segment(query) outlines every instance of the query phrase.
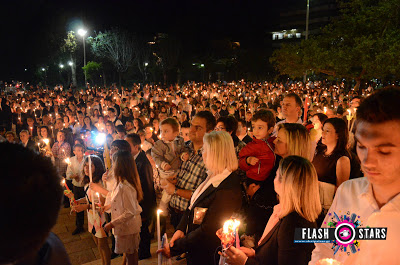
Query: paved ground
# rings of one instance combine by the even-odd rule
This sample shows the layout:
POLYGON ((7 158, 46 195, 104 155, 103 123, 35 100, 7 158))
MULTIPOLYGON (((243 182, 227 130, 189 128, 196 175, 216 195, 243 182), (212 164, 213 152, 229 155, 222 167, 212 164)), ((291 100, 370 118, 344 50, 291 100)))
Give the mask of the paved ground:
MULTIPOLYGON (((62 240, 73 265, 89 264, 92 265, 101 265, 101 262, 97 248, 90 233, 86 231, 78 235, 73 236, 71 233, 75 228, 75 215, 70 215, 70 209, 66 209, 62 208, 59 215, 57 223, 52 231, 62 240)), ((150 259, 140 261, 138 265, 157 265, 157 257, 155 253, 157 248, 157 244, 156 240, 152 240, 151 248, 152 258, 150 259)), ((181 265, 186 264, 186 260, 179 261, 179 262, 172 258, 172 265, 181 265)), ((169 239, 170 239, 173 233, 173 227, 168 224, 167 234, 169 239)), ((112 264, 121 264, 122 258, 117 258, 112 260, 112 264)), ((87 229, 87 223, 86 212, 85 215, 85 229, 87 229)))

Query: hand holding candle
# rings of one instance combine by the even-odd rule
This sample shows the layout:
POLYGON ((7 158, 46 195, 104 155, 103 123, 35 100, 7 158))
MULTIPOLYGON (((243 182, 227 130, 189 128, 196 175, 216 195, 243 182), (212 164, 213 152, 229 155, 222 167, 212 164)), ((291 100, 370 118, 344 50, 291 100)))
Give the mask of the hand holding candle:
POLYGON ((238 228, 241 222, 235 219, 229 219, 224 223, 223 228, 219 229, 216 233, 217 235, 220 239, 222 244, 223 250, 228 248, 231 246, 235 246, 238 248, 240 245, 238 234, 238 228))

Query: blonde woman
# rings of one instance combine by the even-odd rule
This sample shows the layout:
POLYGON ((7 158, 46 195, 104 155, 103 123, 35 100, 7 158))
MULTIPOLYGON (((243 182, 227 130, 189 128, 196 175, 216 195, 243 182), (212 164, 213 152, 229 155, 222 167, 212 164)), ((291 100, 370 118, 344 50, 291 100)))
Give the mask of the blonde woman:
POLYGON ((311 258, 311 253, 314 248, 314 244, 302 243, 294 243, 294 238, 295 228, 316 228, 317 226, 315 222, 321 210, 319 195, 318 177, 312 164, 305 158, 298 156, 288 156, 281 161, 274 181, 275 190, 279 196, 279 204, 274 207, 274 211, 266 226, 263 234, 255 250, 242 247, 238 249, 231 247, 224 254, 227 258, 227 264, 240 265, 266 264, 271 265, 277 264, 281 265, 288 264, 308 264, 311 258))
POLYGON ((179 225, 168 246, 158 251, 168 257, 177 255, 187 252, 187 263, 193 265, 218 264, 219 257, 216 251, 221 244, 220 240, 216 235, 216 231, 223 226, 224 222, 240 209, 242 201, 240 183, 240 179, 236 171, 238 167, 238 162, 235 151, 232 138, 229 133, 222 131, 214 131, 204 135, 203 156, 204 163, 208 171, 208 176, 204 182, 194 191, 190 201, 190 205, 184 214, 179 225))
POLYGON ((274 141, 275 147, 274 153, 284 158, 291 155, 295 155, 300 156, 312 161, 313 156, 310 136, 305 126, 300 124, 292 123, 284 123, 278 125, 278 130, 277 137, 274 141))

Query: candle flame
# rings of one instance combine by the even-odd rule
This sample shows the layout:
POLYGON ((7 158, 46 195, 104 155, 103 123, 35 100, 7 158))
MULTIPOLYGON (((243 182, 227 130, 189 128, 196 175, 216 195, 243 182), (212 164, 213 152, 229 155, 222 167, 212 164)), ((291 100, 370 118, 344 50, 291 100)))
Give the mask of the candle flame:
POLYGON ((157 209, 157 214, 159 214, 163 212, 161 209, 157 209))
POLYGON ((69 166, 70 163, 70 159, 68 158, 66 158, 65 161, 69 166))
POLYGON ((240 225, 240 221, 235 219, 230 219, 226 221, 223 226, 223 232, 225 233, 229 233, 233 231, 236 231, 237 227, 240 225))
POLYGON ((49 144, 49 139, 45 138, 44 140, 43 138, 43 142, 47 145, 49 144))

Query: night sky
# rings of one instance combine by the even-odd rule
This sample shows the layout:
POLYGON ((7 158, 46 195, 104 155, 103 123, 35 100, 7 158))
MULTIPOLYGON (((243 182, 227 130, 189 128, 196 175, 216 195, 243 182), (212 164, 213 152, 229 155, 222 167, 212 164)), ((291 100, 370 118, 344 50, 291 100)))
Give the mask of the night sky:
POLYGON ((226 37, 236 41, 246 41, 256 43, 266 37, 267 32, 271 30, 274 24, 276 25, 279 17, 279 12, 305 1, 301 0, 288 0, 272 1, 268 0, 246 1, 189 0, 183 1, 160 1, 144 0, 140 1, 104 0, 91 1, 27 0, 23 1, 16 0, 12 1, 0 1, 1 19, 0 80, 9 80, 13 78, 21 78, 25 68, 31 69, 49 56, 49 50, 55 48, 51 45, 52 37, 59 36, 84 24, 91 35, 95 31, 99 31, 116 27, 127 29, 131 31, 151 34, 161 32, 177 34, 181 36, 189 36, 201 39, 213 39, 221 37, 226 37))

